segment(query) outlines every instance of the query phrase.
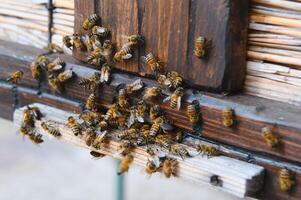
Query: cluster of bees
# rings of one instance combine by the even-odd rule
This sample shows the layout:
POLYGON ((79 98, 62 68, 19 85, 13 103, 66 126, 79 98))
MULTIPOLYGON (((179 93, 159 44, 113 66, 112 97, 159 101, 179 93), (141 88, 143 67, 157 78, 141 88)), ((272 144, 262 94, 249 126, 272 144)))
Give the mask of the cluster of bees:
MULTIPOLYGON (((77 118, 70 116, 66 125, 72 130, 74 135, 83 139, 87 146, 96 149, 90 152, 93 157, 100 158, 106 156, 96 151, 104 148, 112 139, 120 142, 120 153, 122 157, 118 174, 126 173, 134 160, 133 151, 138 147, 144 147, 149 156, 145 168, 145 172, 150 175, 157 172, 161 172, 168 178, 177 174, 178 164, 177 155, 183 159, 192 156, 182 143, 185 132, 175 127, 159 105, 148 106, 148 100, 159 100, 166 95, 165 90, 169 94, 162 102, 169 101, 172 109, 180 109, 182 98, 185 94, 183 77, 177 71, 167 71, 165 65, 153 53, 149 53, 143 58, 154 74, 159 85, 158 87, 146 87, 142 80, 138 79, 128 84, 120 84, 116 89, 115 102, 106 110, 97 106, 100 85, 110 83, 112 66, 113 62, 119 62, 133 58, 133 49, 144 41, 142 36, 138 35, 128 36, 127 41, 120 49, 115 52, 113 43, 109 39, 110 32, 107 28, 96 25, 100 20, 96 14, 92 14, 84 21, 82 26, 84 30, 91 31, 88 35, 75 34, 63 37, 63 43, 67 48, 80 50, 88 53, 86 61, 92 65, 102 66, 100 70, 91 76, 79 80, 79 85, 91 92, 86 101, 84 110, 77 118), (136 98, 142 93, 142 98, 136 98)), ((40 54, 30 66, 33 78, 40 79, 43 69, 48 75, 48 83, 55 92, 60 92, 62 84, 74 76, 72 69, 64 71, 65 63, 59 58, 52 60, 40 54)), ((22 135, 28 136, 33 143, 38 144, 43 142, 42 135, 35 132, 34 120, 40 120, 42 116, 37 107, 28 107, 23 114, 23 121, 20 131, 22 135)), ((186 112, 194 130, 198 130, 201 125, 200 103, 196 100, 188 104, 186 112)), ((282 191, 289 191, 293 185, 292 172, 285 168, 279 172, 279 184, 282 191)), ((198 152, 209 157, 221 155, 217 147, 202 144, 195 147, 198 152)), ((202 59, 206 54, 206 46, 207 42, 205 38, 201 37, 195 41, 194 55, 202 59)), ((226 127, 232 127, 235 123, 233 109, 227 108, 222 111, 222 124, 226 127)), ((263 129, 263 137, 268 145, 272 147, 276 146, 279 142, 270 129, 263 129)), ((61 133, 49 122, 43 121, 41 125, 44 130, 55 137, 60 137, 61 133)), ((6 80, 17 84, 24 73, 21 71, 16 71, 6 80)), ((63 52, 56 44, 50 44, 47 49, 51 52, 63 52)))

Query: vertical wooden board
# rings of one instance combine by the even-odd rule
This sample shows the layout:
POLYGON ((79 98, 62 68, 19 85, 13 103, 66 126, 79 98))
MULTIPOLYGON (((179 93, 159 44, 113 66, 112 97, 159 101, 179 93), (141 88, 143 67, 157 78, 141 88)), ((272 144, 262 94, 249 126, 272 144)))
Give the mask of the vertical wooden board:
POLYGON ((215 91, 234 91, 242 88, 245 75, 246 53, 247 21, 248 23, 248 0, 213 0, 209 1, 205 0, 200 0, 196 1, 191 1, 189 36, 189 45, 187 69, 188 74, 184 74, 187 80, 192 80, 194 85, 200 86, 215 91), (193 55, 194 41, 199 35, 205 37, 210 43, 207 57, 204 59, 200 59, 193 55))
MULTIPOLYGON (((74 33, 85 34, 87 34, 87 30, 86 32, 82 27, 82 24, 85 19, 91 14, 95 13, 95 5, 96 7, 95 1, 97 0, 74 0, 74 12, 75 16, 74 17, 75 21, 74 22, 74 33)), ((75 49, 74 48, 73 55, 74 57, 82 61, 86 60, 85 59, 85 54, 75 49)))
MULTIPOLYGON (((166 62, 167 70, 175 70, 183 74, 186 70, 186 62, 188 33, 189 17, 189 9, 190 1, 186 0, 156 0, 150 1, 147 0, 143 1, 139 1, 139 4, 145 4, 140 8, 142 9, 140 17, 141 22, 140 33, 146 38, 145 51, 140 54, 146 54, 151 52, 157 56, 161 61, 166 62)), ((151 70, 147 67, 146 72, 151 75, 151 70)))
MULTIPOLYGON (((111 32, 111 38, 113 42, 116 46, 116 49, 119 50, 123 44, 127 42, 127 36, 135 34, 138 34, 138 4, 137 0, 97 0, 99 4, 98 11, 100 14, 102 21, 102 26, 109 28, 111 32)), ((132 72, 138 72, 138 63, 139 53, 138 49, 135 50, 133 58, 129 60, 120 62, 115 64, 115 67, 121 70, 132 72)))

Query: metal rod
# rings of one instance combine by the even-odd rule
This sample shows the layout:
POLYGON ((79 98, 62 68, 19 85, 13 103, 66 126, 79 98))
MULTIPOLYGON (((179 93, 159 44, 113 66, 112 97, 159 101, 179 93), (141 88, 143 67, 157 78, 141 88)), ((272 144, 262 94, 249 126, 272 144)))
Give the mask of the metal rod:
MULTIPOLYGON (((115 192, 116 198, 114 199, 119 200, 124 200, 124 176, 125 176, 124 174, 120 175, 117 175, 116 173, 116 190, 115 192)), ((119 159, 116 163, 117 172, 119 170, 119 166, 120 162, 119 159)))
POLYGON ((48 0, 48 2, 46 6, 46 7, 48 10, 48 43, 51 43, 52 41, 52 35, 53 19, 53 11, 54 9, 53 2, 52 0, 48 0))

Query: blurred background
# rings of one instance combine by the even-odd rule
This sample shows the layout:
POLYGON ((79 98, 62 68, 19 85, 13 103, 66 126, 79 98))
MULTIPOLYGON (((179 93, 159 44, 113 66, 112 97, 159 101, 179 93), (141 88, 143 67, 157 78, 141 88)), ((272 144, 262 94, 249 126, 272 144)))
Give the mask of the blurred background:
POLYGON ((158 199, 163 200, 194 200, 198 199, 205 200, 217 199, 222 200, 238 200, 239 198, 230 195, 213 189, 206 186, 200 187, 184 181, 173 178, 167 179, 160 174, 156 174, 151 177, 147 177, 141 167, 133 166, 130 170, 124 177, 124 191, 122 196, 118 198, 118 185, 120 178, 116 175, 117 167, 117 161, 109 157, 105 157, 97 160, 91 158, 89 151, 67 144, 54 140, 46 139, 42 145, 38 146, 34 145, 29 141, 19 135, 16 127, 9 121, 0 118, 0 200, 22 200, 26 199, 31 200, 81 200, 85 199, 92 200, 98 200, 102 199, 109 200, 154 200, 158 199))

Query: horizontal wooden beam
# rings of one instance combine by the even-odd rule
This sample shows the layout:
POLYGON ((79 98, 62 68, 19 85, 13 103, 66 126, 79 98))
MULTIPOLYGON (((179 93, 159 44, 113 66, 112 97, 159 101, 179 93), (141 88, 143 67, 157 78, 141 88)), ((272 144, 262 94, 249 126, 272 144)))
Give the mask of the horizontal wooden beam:
MULTIPOLYGON (((175 125, 188 130, 192 130, 192 127, 186 115, 186 104, 196 99, 200 102, 203 124, 200 134, 205 137, 224 143, 240 147, 265 154, 269 154, 281 157, 285 159, 301 162, 301 154, 296 154, 296 152, 301 151, 301 120, 300 118, 301 108, 286 104, 246 95, 219 96, 197 91, 187 90, 185 100, 180 111, 171 109, 167 103, 159 103, 166 111, 167 116, 173 120, 175 125), (282 144, 275 148, 271 148, 264 142, 261 130, 265 127, 271 127, 276 135, 280 138, 282 144), (222 110, 228 107, 234 108, 236 125, 232 127, 224 127, 222 123, 222 110)), ((1 65, 0 72, 0 80, 4 81, 7 76, 12 72, 16 70, 20 70, 24 71, 24 76, 19 85, 30 88, 38 89, 43 93, 52 93, 45 79, 43 80, 39 89, 38 82, 32 79, 30 74, 29 65, 36 55, 40 54, 41 50, 30 47, 30 49, 25 46, 1 41, 0 44, 0 61, 1 65)), ((69 99, 84 102, 90 92, 81 88, 78 84, 78 80, 84 77, 88 77, 94 73, 95 69, 88 68, 83 64, 67 55, 52 55, 53 57, 59 56, 67 62, 66 69, 73 68, 78 77, 65 84, 65 91, 57 95, 69 99)), ((129 83, 139 78, 133 75, 116 72, 112 75, 112 82, 108 85, 104 85, 101 89, 101 95, 98 103, 106 107, 112 103, 116 86, 122 83, 129 83)), ((142 78, 143 82, 148 86, 153 86, 157 83, 148 79, 142 78)), ((148 102, 152 104, 157 102, 148 102)))

